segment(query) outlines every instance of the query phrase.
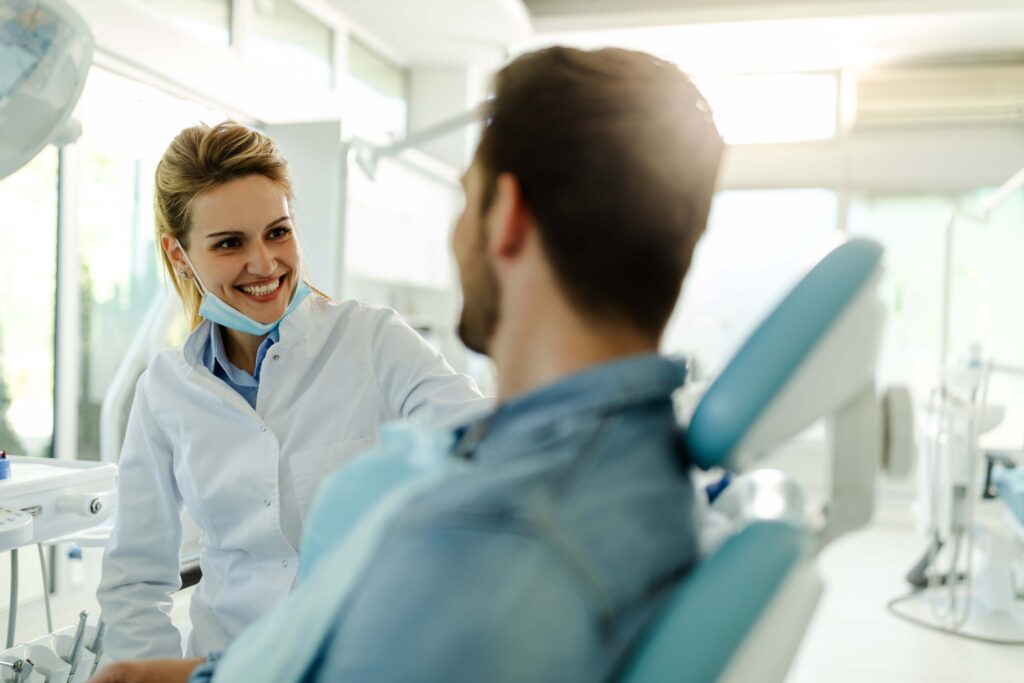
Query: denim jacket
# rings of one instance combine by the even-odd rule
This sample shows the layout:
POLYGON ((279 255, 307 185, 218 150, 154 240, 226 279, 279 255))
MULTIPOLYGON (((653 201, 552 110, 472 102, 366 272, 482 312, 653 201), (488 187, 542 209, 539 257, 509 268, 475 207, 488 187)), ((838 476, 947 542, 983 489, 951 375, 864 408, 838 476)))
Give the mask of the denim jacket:
MULTIPOLYGON (((493 414, 457 432, 453 456, 469 459, 458 475, 429 488, 404 504, 349 593, 331 617, 315 651, 295 662, 290 681, 528 681, 589 682, 613 679, 621 669, 638 635, 697 557, 694 490, 670 395, 684 381, 684 366, 655 355, 631 357, 594 367, 502 405, 493 414)), ((325 590, 323 581, 305 583, 259 626, 285 634, 303 628, 303 608, 316 611, 319 602, 303 590, 325 590)), ((217 674, 219 662, 213 661, 195 673, 192 682, 230 680, 217 674)))

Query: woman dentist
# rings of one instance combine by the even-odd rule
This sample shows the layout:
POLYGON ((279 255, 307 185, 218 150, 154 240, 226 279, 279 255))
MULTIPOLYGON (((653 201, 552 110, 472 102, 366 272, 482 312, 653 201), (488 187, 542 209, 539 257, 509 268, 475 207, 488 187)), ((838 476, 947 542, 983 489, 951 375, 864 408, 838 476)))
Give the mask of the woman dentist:
POLYGON ((138 382, 121 457, 115 522, 104 560, 98 597, 107 626, 106 651, 112 659, 181 657, 180 634, 170 621, 171 594, 180 588, 181 505, 202 530, 202 578, 191 599, 189 657, 220 650, 288 593, 297 574, 298 546, 304 519, 319 481, 372 444, 380 424, 391 419, 425 415, 437 423, 453 424, 489 407, 470 378, 457 373, 394 312, 349 301, 335 303, 310 288, 302 274, 287 164, 269 137, 238 124, 186 128, 170 145, 156 171, 155 218, 164 263, 195 329, 183 346, 160 352, 138 382))

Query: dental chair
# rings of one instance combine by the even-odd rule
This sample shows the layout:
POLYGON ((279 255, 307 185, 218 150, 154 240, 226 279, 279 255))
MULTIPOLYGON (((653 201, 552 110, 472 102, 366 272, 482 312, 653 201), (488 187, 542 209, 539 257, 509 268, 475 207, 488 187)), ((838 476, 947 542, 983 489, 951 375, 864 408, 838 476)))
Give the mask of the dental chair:
MULTIPOLYGON (((880 271, 881 247, 869 241, 853 240, 834 250, 806 276, 758 328, 702 398, 687 429, 686 440, 693 463, 705 469, 725 468, 741 473, 765 453, 820 418, 827 417, 833 479, 827 510, 809 517, 798 487, 777 471, 755 471, 739 476, 715 501, 715 511, 727 515, 734 532, 681 582, 652 626, 640 635, 616 679, 628 683, 782 682, 822 589, 812 560, 819 549, 840 534, 866 523, 872 514, 875 473, 882 449, 881 413, 873 379, 883 314, 875 290, 880 271)), ((394 516, 411 499, 451 474, 451 435, 400 423, 382 431, 377 455, 348 463, 345 477, 334 477, 321 488, 304 532, 302 581, 329 584, 333 591, 298 591, 237 639, 218 664, 218 676, 228 680, 269 681, 292 680, 318 657, 332 631, 333 616, 363 571, 394 516), (301 615, 302 629, 278 627, 293 622, 301 615), (259 672, 251 665, 259 658, 259 672)))
POLYGON ((742 473, 784 441, 823 417, 826 421, 827 445, 831 460, 831 496, 823 512, 809 512, 798 486, 779 471, 763 470, 740 475, 716 498, 711 510, 728 516, 729 536, 683 580, 652 627, 642 637, 620 679, 621 683, 737 683, 783 681, 823 589, 814 564, 816 554, 831 540, 868 522, 872 514, 876 472, 883 454, 882 404, 876 396, 874 375, 884 313, 875 291, 881 269, 882 248, 871 241, 854 239, 835 249, 808 273, 757 328, 702 397, 688 425, 685 439, 692 461, 700 468, 742 473))

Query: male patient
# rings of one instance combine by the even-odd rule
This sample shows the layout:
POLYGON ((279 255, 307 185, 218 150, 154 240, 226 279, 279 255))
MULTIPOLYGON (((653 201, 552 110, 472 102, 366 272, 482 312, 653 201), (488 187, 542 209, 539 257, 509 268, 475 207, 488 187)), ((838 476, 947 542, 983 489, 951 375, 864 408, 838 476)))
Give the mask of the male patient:
POLYGON ((682 366, 656 353, 708 214, 723 145, 701 94, 676 67, 645 54, 620 50, 589 52, 555 47, 521 56, 499 72, 479 148, 463 180, 467 204, 452 236, 465 299, 458 332, 467 346, 491 356, 497 369, 499 406, 493 414, 456 432, 451 458, 465 458, 460 474, 409 496, 359 570, 340 564, 336 580, 304 580, 280 608, 250 629, 219 660, 167 660, 114 664, 97 677, 100 682, 265 680, 263 660, 295 661, 284 681, 601 681, 620 673, 639 634, 696 559, 694 493, 670 395, 685 379, 682 366), (254 628, 287 650, 301 631, 304 650, 249 652, 240 670, 238 655, 254 628))

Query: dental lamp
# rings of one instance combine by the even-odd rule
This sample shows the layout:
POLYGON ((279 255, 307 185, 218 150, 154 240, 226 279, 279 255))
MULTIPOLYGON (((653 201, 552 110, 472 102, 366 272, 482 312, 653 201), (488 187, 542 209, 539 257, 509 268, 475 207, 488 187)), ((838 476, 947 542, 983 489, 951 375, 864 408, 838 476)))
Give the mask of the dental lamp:
POLYGON ((69 118, 82 92, 91 62, 94 44, 93 36, 84 20, 62 0, 0 0, 0 180, 28 163, 48 144, 65 144, 77 138, 80 126, 69 118))

